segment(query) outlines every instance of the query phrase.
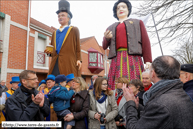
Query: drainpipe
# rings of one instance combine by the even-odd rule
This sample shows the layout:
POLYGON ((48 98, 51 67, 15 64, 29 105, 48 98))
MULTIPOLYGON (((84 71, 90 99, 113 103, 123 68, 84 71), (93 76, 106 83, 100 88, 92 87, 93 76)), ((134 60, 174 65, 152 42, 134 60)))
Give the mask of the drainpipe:
POLYGON ((27 38, 26 51, 26 66, 25 68, 27 71, 28 67, 28 52, 29 40, 29 36, 30 26, 30 22, 31 8, 31 0, 29 0, 28 14, 28 20, 27 33, 27 38))

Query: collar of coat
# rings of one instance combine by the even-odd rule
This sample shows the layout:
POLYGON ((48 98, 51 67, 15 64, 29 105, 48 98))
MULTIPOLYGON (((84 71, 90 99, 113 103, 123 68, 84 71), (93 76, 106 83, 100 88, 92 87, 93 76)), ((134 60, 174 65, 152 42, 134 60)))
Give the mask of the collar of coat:
MULTIPOLYGON (((19 102, 22 103, 26 103, 26 99, 29 98, 21 91, 20 87, 16 89, 13 95, 15 95, 15 99, 19 102)), ((37 90, 33 91, 35 92, 35 95, 39 93, 38 92, 37 90)))
POLYGON ((85 100, 88 94, 88 91, 87 90, 83 90, 79 92, 75 95, 78 95, 85 100))
POLYGON ((174 83, 172 83, 168 85, 167 86, 162 88, 158 91, 152 96, 151 97, 148 101, 146 105, 152 100, 157 97, 158 97, 172 89, 182 89, 183 88, 183 84, 180 80, 179 78, 178 81, 177 81, 174 83))

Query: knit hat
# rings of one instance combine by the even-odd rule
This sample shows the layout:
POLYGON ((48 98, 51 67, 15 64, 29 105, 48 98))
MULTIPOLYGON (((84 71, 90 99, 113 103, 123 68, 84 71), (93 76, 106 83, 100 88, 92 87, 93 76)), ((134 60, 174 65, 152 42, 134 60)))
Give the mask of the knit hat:
POLYGON ((55 79, 55 83, 58 83, 59 85, 59 83, 67 80, 66 76, 64 75, 57 75, 55 79))
POLYGON ((12 76, 12 81, 10 81, 10 84, 18 82, 20 82, 19 76, 14 76, 13 78, 12 76))
POLYGON ((66 76, 67 80, 67 83, 73 80, 74 78, 74 74, 72 73, 66 76))
POLYGON ((181 71, 190 72, 188 73, 193 73, 193 64, 182 64, 181 67, 181 71))
POLYGON ((46 79, 45 80, 45 81, 50 80, 56 81, 55 80, 55 76, 51 74, 49 75, 48 75, 46 79))
POLYGON ((46 84, 46 81, 45 80, 41 80, 41 83, 40 81, 39 86, 42 84, 46 84))

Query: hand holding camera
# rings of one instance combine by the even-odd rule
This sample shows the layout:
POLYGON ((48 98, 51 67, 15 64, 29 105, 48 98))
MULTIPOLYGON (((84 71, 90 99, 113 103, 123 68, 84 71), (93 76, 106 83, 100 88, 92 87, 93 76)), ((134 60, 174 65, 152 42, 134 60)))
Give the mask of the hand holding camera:
POLYGON ((106 118, 105 120, 106 115, 103 113, 98 113, 101 115, 100 118, 100 123, 103 124, 106 122, 106 118))

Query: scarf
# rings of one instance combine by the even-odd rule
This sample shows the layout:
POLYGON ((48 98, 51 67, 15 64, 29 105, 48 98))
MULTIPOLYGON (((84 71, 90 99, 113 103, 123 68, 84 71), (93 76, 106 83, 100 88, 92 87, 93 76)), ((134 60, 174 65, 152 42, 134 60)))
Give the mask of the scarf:
MULTIPOLYGON (((108 95, 105 95, 103 91, 101 92, 102 98, 97 100, 99 102, 97 103, 102 103, 106 100, 107 96, 108 95)), ((95 97, 95 90, 93 90, 93 94, 95 97)))
MULTIPOLYGON (((32 90, 28 89, 22 85, 20 87, 22 92, 26 93, 26 94, 28 97, 26 101, 27 105, 30 105, 32 102, 32 96, 31 98, 32 94, 33 94, 35 98, 35 94, 36 95, 34 91, 35 91, 35 88, 30 89, 32 90)), ((41 115, 40 108, 34 117, 34 120, 37 121, 41 121, 41 115)))
POLYGON ((179 81, 179 79, 174 79, 176 80, 161 80, 156 83, 150 87, 150 89, 146 91, 143 95, 143 102, 145 106, 148 101, 156 92, 165 87, 169 85, 167 84, 176 83, 174 82, 179 81))
POLYGON ((121 89, 116 89, 117 93, 117 97, 116 95, 115 100, 117 101, 119 97, 123 95, 123 90, 121 89))
POLYGON ((71 99, 71 102, 72 104, 75 103, 75 94, 74 94, 71 99))

